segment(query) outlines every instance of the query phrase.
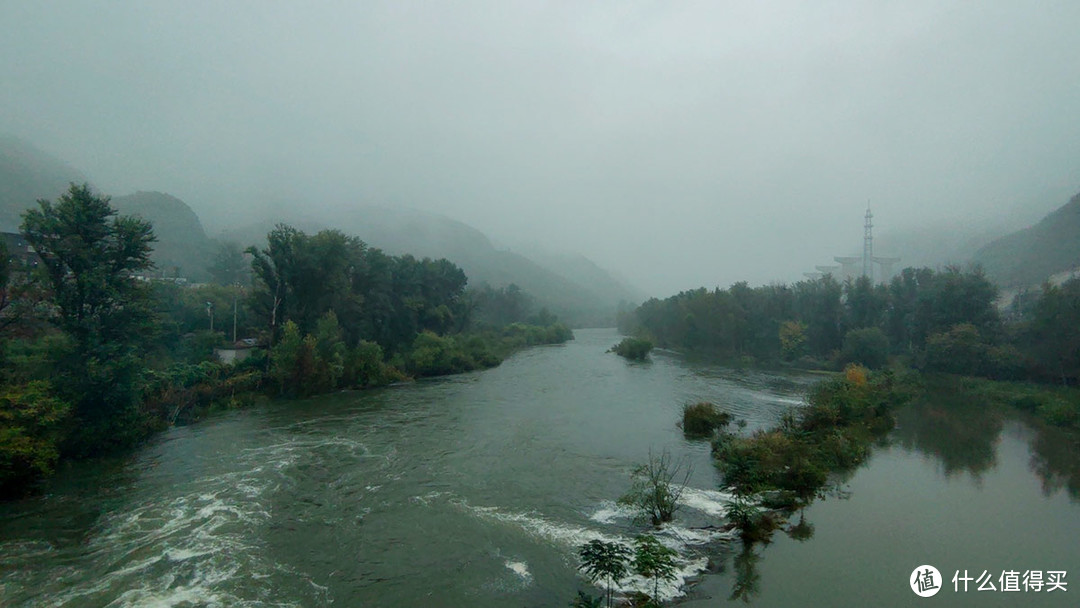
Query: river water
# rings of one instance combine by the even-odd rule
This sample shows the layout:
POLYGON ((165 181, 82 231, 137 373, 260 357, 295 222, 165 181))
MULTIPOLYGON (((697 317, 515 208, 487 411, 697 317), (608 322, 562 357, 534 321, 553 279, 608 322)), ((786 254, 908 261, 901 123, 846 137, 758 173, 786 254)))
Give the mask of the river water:
MULTIPOLYGON (((685 440, 677 426, 683 403, 711 399, 755 427, 772 425, 779 413, 799 403, 813 376, 729 369, 691 362, 670 353, 654 353, 650 363, 629 363, 604 351, 619 339, 614 330, 579 330, 573 343, 524 350, 492 370, 380 389, 274 403, 228 413, 162 434, 131 457, 65 468, 39 497, 0 506, 0 606, 444 606, 448 607, 563 606, 587 584, 576 572, 576 547, 594 538, 626 540, 643 530, 615 500, 628 489, 632 467, 665 450, 692 470, 680 513, 657 536, 683 554, 678 580, 662 589, 665 596, 703 607, 743 601, 762 606, 907 605, 917 599, 906 582, 915 565, 934 564, 949 580, 956 569, 997 574, 1007 570, 1079 571, 1080 457, 1074 442, 1028 421, 968 404, 931 401, 903 409, 895 434, 829 498, 806 509, 798 541, 780 532, 773 544, 746 552, 713 525, 721 524, 724 500, 706 443, 685 440), (686 596, 682 581, 697 582, 686 596)), ((1076 605, 1076 591, 1029 593, 955 592, 946 580, 945 602, 990 605, 1076 605)))

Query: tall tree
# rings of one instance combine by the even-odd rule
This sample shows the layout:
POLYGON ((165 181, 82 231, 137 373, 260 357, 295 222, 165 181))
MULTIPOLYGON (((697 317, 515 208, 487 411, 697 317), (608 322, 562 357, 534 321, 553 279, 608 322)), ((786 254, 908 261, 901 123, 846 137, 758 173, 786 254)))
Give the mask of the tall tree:
POLYGON ((54 323, 72 339, 74 348, 60 361, 56 384, 63 397, 75 405, 74 414, 79 425, 72 437, 71 451, 87 452, 95 447, 130 443, 140 435, 136 409, 139 377, 143 368, 140 353, 154 329, 154 317, 147 285, 136 278, 136 274, 151 268, 150 253, 155 238, 150 223, 136 217, 118 216, 106 196, 95 195, 86 184, 74 185, 54 203, 38 200, 38 208, 24 212, 22 230, 40 258, 56 309, 54 323))
POLYGON ((250 271, 250 266, 244 258, 244 251, 233 241, 221 243, 208 268, 214 282, 220 285, 242 285, 248 282, 250 271))

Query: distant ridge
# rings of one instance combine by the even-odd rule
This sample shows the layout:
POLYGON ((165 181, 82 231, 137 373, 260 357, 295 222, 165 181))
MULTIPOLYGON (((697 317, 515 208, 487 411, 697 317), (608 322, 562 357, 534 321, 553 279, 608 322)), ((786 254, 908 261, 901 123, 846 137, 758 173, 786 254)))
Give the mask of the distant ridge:
POLYGON ((975 252, 973 260, 983 266, 989 278, 1004 287, 1021 287, 1038 285, 1056 274, 1069 271, 1080 266, 1080 192, 1068 202, 1049 214, 1037 224, 1001 237, 987 244, 975 252))
MULTIPOLYGON (((419 257, 446 258, 462 267, 474 287, 485 283, 496 288, 515 283, 535 298, 537 307, 545 307, 575 326, 613 326, 616 309, 622 301, 635 304, 644 299, 639 292, 583 256, 541 252, 526 255, 494 246, 488 236, 471 226, 443 216, 406 208, 364 205, 352 205, 335 212, 334 217, 268 219, 222 233, 220 238, 244 245, 263 243, 267 232, 281 220, 309 233, 332 226, 393 254, 409 254, 419 257)), ((162 276, 181 276, 196 282, 208 280, 207 266, 216 252, 217 243, 207 235, 197 214, 181 199, 163 192, 142 192, 112 197, 112 203, 121 213, 138 215, 152 222, 157 237, 152 258, 162 276)), ((72 183, 90 182, 84 174, 18 138, 0 135, 0 230, 18 231, 22 212, 34 206, 37 199, 55 200, 72 183)))
POLYGON ((165 276, 180 276, 199 283, 208 279, 207 266, 216 250, 216 244, 208 238, 198 217, 188 205, 176 197, 160 192, 140 192, 131 195, 112 197, 112 204, 122 214, 140 216, 153 224, 157 240, 152 257, 158 272, 165 276))
MULTIPOLYGON (((331 226, 392 254, 409 254, 419 257, 446 258, 458 265, 466 272, 471 286, 486 284, 496 288, 515 283, 536 299, 536 305, 546 307, 575 326, 611 326, 620 301, 637 303, 642 299, 636 290, 627 286, 583 256, 573 255, 562 256, 554 255, 538 261, 529 256, 495 247, 484 233, 464 223, 439 215, 406 208, 358 205, 341 210, 330 220, 285 221, 299 229, 312 232, 331 226)), ((235 241, 243 245, 261 243, 274 222, 265 221, 243 228, 221 233, 220 239, 235 241)))
POLYGON ((0 230, 11 232, 18 231, 21 221, 21 215, 25 210, 35 207, 38 199, 54 200, 66 191, 71 183, 81 183, 89 181, 85 175, 58 159, 14 136, 0 134, 0 230))

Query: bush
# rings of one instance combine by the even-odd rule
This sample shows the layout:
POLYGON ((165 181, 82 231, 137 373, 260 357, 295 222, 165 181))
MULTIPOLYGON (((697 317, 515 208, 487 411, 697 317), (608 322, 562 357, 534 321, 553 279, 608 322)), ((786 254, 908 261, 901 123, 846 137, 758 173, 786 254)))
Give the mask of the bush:
POLYGON ((1059 398, 1051 397, 1037 407, 1036 413, 1048 422, 1053 425, 1067 428, 1080 426, 1080 409, 1075 404, 1059 398))
POLYGON ((70 406, 51 395, 51 386, 46 381, 35 381, 22 385, 5 387, 0 394, 0 496, 11 497, 24 493, 33 483, 51 474, 59 457, 60 433, 70 414, 70 406))
POLYGON ((729 425, 733 417, 726 412, 721 411, 714 404, 706 402, 701 402, 683 407, 683 433, 690 437, 707 437, 712 435, 714 431, 729 425))
POLYGON ((844 337, 842 349, 840 355, 841 364, 858 363, 872 369, 877 369, 882 367, 888 362, 889 346, 888 338, 881 330, 875 327, 850 330, 844 337))
POLYGON ((356 348, 350 350, 346 353, 344 371, 344 383, 348 386, 361 388, 381 386, 406 379, 404 374, 394 367, 385 362, 382 347, 376 343, 362 340, 356 348))
POLYGON ((427 330, 418 335, 414 341, 412 349, 407 358, 408 371, 419 376, 434 376, 452 374, 477 369, 478 365, 467 353, 458 346, 452 337, 440 336, 427 330))
POLYGON ((644 360, 653 348, 653 343, 646 339, 633 338, 629 337, 624 339, 608 351, 613 352, 618 355, 631 360, 644 360))

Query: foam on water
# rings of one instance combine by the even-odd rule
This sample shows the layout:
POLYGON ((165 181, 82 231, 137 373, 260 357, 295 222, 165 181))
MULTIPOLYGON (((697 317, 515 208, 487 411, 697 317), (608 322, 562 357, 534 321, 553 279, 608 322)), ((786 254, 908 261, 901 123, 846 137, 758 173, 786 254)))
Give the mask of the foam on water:
POLYGON ((614 524, 619 521, 628 521, 633 519, 636 514, 636 510, 629 506, 619 504, 613 501, 604 501, 601 505, 589 518, 593 521, 604 524, 614 524))
POLYGON ((679 502, 683 506, 693 509, 710 516, 725 517, 727 513, 727 504, 735 497, 728 493, 716 490, 707 490, 689 487, 684 487, 679 502))
POLYGON ((508 561, 505 562, 505 567, 517 575, 526 583, 531 583, 533 577, 530 571, 529 571, 527 563, 519 561, 508 561))
MULTIPOLYGON (((464 499, 454 498, 448 502, 477 517, 517 527, 530 536, 563 547, 569 563, 576 565, 578 547, 593 540, 618 543, 632 550, 633 544, 632 538, 626 535, 606 532, 588 527, 552 521, 538 514, 512 512, 493 507, 469 505, 464 499)), ((681 527, 675 524, 665 524, 654 533, 664 545, 677 551, 680 556, 676 563, 675 580, 661 582, 658 589, 659 598, 668 601, 683 595, 687 581, 704 571, 708 563, 707 556, 696 554, 693 548, 734 538, 731 533, 711 528, 706 529, 681 527)), ((721 492, 686 488, 696 509, 708 512, 720 510, 728 495, 721 492)), ((610 524, 619 519, 633 517, 633 513, 610 501, 601 504, 588 520, 601 524, 610 524)), ((632 576, 615 589, 622 594, 637 592, 653 593, 653 580, 632 576)), ((527 568, 524 563, 507 561, 505 566, 521 575, 516 566, 527 568)))
MULTIPOLYGON (((69 565, 40 573, 51 578, 69 581, 62 590, 37 599, 51 606, 104 605, 120 607, 223 606, 266 606, 255 588, 277 573, 312 582, 311 596, 296 598, 275 597, 275 606, 319 605, 331 602, 328 588, 318 586, 303 573, 293 572, 267 558, 264 548, 259 545, 259 529, 271 519, 272 492, 292 482, 290 468, 300 460, 303 452, 324 448, 344 450, 355 456, 369 457, 361 442, 332 438, 322 441, 292 441, 241 451, 231 470, 202 477, 152 498, 103 515, 83 546, 65 550, 93 556, 92 560, 78 560, 79 566, 69 565)), ((38 575, 5 578, 6 592, 30 591, 38 575)), ((18 562, 26 563, 40 553, 55 550, 47 544, 39 544, 36 551, 20 552, 18 562)))

